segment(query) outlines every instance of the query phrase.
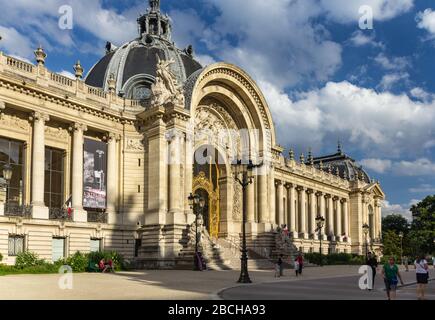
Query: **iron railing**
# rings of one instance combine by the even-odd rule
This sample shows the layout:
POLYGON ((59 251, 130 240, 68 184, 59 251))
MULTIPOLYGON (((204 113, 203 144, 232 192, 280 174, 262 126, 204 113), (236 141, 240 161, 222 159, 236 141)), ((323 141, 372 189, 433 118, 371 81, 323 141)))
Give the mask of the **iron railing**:
POLYGON ((28 205, 20 205, 16 203, 5 203, 4 210, 4 215, 6 216, 13 217, 17 217, 30 218, 32 215, 32 206, 28 205))
POLYGON ((87 221, 89 222, 102 223, 107 223, 108 217, 108 216, 107 212, 101 211, 100 212, 96 211, 88 211, 87 217, 87 221))
POLYGON ((62 208, 50 208, 49 211, 49 219, 52 220, 68 221, 72 221, 72 216, 68 211, 68 209, 62 208))

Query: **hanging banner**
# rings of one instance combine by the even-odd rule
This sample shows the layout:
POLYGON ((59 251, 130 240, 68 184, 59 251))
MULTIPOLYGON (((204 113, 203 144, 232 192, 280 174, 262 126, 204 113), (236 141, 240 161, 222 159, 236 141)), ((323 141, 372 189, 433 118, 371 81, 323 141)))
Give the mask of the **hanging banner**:
POLYGON ((106 143, 89 139, 84 139, 84 176, 83 174, 84 187, 83 204, 84 208, 97 209, 106 209, 106 183, 107 161, 107 145, 106 143))

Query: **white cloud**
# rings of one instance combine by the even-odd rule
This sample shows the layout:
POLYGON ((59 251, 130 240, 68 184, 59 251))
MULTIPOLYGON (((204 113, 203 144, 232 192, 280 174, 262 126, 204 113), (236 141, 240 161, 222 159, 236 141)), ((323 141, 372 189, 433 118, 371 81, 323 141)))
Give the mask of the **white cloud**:
POLYGON ((393 73, 384 75, 381 80, 378 86, 380 88, 383 90, 388 90, 392 89, 395 84, 402 81, 407 82, 408 82, 410 75, 406 72, 402 73, 393 73))
POLYGON ((15 54, 30 58, 31 54, 28 47, 35 48, 40 42, 47 51, 61 50, 66 51, 69 47, 86 52, 103 52, 103 45, 105 41, 111 41, 120 44, 132 39, 138 34, 136 24, 137 10, 134 17, 128 16, 111 9, 104 8, 100 0, 76 0, 72 1, 58 0, 44 0, 36 1, 18 0, 12 1, 0 0, 0 5, 3 13, 1 23, 4 28, 15 28, 23 42, 27 42, 27 46, 15 46, 15 54), (58 25, 60 15, 57 10, 64 5, 70 5, 73 10, 73 30, 61 30, 58 25), (80 29, 95 37, 98 41, 84 43, 75 39, 76 33, 80 29), (101 50, 95 49, 101 45, 101 50), (93 48, 89 49, 91 43, 93 48))
POLYGON ((352 34, 350 39, 348 40, 353 46, 358 47, 370 45, 370 46, 384 48, 384 45, 380 42, 376 42, 375 39, 375 33, 372 31, 368 34, 360 30, 357 30, 352 34))
POLYGON ((396 175, 409 176, 435 176, 435 164, 430 160, 426 158, 421 158, 414 161, 402 161, 394 163, 392 170, 396 175))
POLYGON ((407 57, 390 57, 392 58, 387 57, 385 53, 379 53, 374 59, 374 61, 386 70, 393 71, 400 71, 405 69, 411 66, 411 63, 407 57))
POLYGON ((33 56, 33 50, 29 43, 28 39, 20 34, 15 28, 7 28, 0 25, 0 36, 3 38, 0 41, 0 48, 7 52, 10 55, 17 57, 23 57, 19 60, 27 60, 33 56))
POLYGON ((357 25, 360 17, 359 10, 360 6, 368 5, 373 9, 374 19, 378 21, 383 21, 388 20, 407 12, 414 6, 414 0, 336 0, 320 0, 322 7, 327 11, 330 18, 338 22, 347 23, 354 23, 357 25))
POLYGON ((391 160, 371 159, 364 159, 360 161, 360 164, 369 169, 381 174, 384 173, 391 168, 392 162, 391 160))
POLYGON ((225 61, 238 65, 244 69, 258 81, 262 81, 270 83, 281 89, 306 81, 312 82, 328 80, 341 65, 341 45, 331 40, 328 31, 314 19, 325 13, 318 5, 318 0, 295 1, 291 0, 252 0, 248 2, 244 0, 204 0, 206 6, 210 6, 217 12, 214 23, 208 26, 199 19, 197 14, 193 10, 172 11, 177 30, 179 26, 186 31, 187 35, 181 36, 176 33, 176 42, 185 45, 190 42, 203 45, 217 57, 225 61))
POLYGON ((423 152, 422 145, 427 142, 435 139, 435 134, 433 127, 435 120, 435 105, 412 100, 405 94, 397 95, 387 92, 378 93, 374 90, 356 86, 346 81, 341 82, 329 82, 322 88, 299 94, 293 101, 286 93, 269 83, 265 82, 259 82, 271 107, 281 144, 305 148, 310 145, 316 150, 322 149, 326 142, 335 140, 339 137, 348 137, 343 143, 364 152, 367 158, 384 156, 391 159, 407 154, 413 154, 417 156, 423 152))
POLYGON ((435 186, 433 186, 429 184, 423 184, 417 187, 411 188, 410 187, 409 192, 414 193, 434 194, 435 194, 435 186))
POLYGON ((434 95, 430 93, 419 87, 414 87, 410 92, 411 96, 417 99, 421 100, 425 102, 429 102, 433 100, 434 99, 434 95))
POLYGON ((435 13, 432 9, 428 8, 422 12, 419 12, 416 17, 417 23, 418 21, 417 27, 421 29, 425 29, 428 33, 435 36, 435 13))
POLYGON ((410 211, 410 207, 411 207, 413 203, 405 204, 392 204, 388 201, 383 201, 382 206, 382 216, 384 217, 393 214, 399 214, 403 216, 410 221, 412 220, 412 215, 410 211))

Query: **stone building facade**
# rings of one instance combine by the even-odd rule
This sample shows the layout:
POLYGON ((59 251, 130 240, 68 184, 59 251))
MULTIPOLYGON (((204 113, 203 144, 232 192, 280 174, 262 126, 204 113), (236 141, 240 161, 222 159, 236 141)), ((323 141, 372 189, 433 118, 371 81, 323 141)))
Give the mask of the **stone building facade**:
POLYGON ((138 19, 140 34, 138 38, 118 48, 108 42, 107 53, 82 80, 84 70, 78 62, 74 67, 76 80, 49 71, 45 66, 47 55, 41 47, 35 51, 36 65, 0 53, 0 213, 0 251, 6 263, 12 264, 18 251, 29 250, 38 253, 41 258, 51 261, 70 255, 77 251, 116 250, 129 259, 141 261, 143 266, 170 267, 175 265, 195 217, 187 199, 191 192, 199 193, 207 199, 204 221, 206 232, 213 239, 239 238, 243 211, 242 190, 234 179, 234 162, 240 155, 263 165, 254 171, 253 183, 246 188, 247 236, 253 241, 262 235, 271 233, 283 224, 288 225, 293 245, 304 252, 319 251, 320 241, 314 220, 319 214, 327 219, 321 236, 325 251, 363 254, 366 241, 372 250, 380 251, 381 215, 381 202, 385 197, 378 182, 373 181, 352 159, 339 150, 331 156, 295 160, 292 152, 286 158, 276 141, 274 125, 266 100, 255 82, 239 67, 225 63, 216 63, 203 68, 194 58, 192 48, 177 49, 171 40, 171 23, 169 18, 161 13, 158 2, 150 0, 151 8, 138 19), (8 165, 12 167, 12 178, 6 182, 1 171, 8 165), (361 227, 366 223, 371 226, 366 240, 361 227))

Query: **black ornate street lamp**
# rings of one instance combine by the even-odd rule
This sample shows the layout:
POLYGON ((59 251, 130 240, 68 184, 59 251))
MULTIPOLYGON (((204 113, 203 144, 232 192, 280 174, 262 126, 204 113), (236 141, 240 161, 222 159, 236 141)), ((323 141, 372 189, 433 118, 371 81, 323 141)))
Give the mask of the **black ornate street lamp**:
POLYGON ((315 218, 317 227, 316 231, 318 231, 318 234, 320 242, 320 246, 319 250, 320 254, 320 266, 324 265, 323 264, 322 259, 322 230, 324 226, 325 222, 325 218, 319 215, 315 218))
POLYGON ((233 171, 235 180, 242 186, 243 207, 242 228, 242 234, 241 267, 241 273, 239 278, 238 283, 252 283, 249 276, 248 269, 248 261, 246 241, 246 217, 247 215, 246 190, 249 184, 252 184, 253 180, 252 171, 255 167, 259 167, 262 165, 254 165, 250 159, 249 161, 237 160, 237 162, 233 165, 234 169, 233 171))
POLYGON ((2 171, 3 175, 3 177, 6 182, 4 185, 5 188, 6 186, 6 204, 8 201, 8 197, 10 182, 12 178, 13 171, 11 165, 7 164, 5 164, 2 171))
POLYGON ((203 213, 202 212, 203 209, 205 205, 205 199, 197 194, 193 195, 191 192, 188 198, 190 208, 194 211, 195 217, 195 247, 194 266, 194 270, 196 271, 200 271, 198 257, 198 216, 203 213), (194 209, 198 204, 201 210, 199 211, 194 209))
POLYGON ((368 235, 370 228, 370 227, 366 222, 362 227, 364 235, 365 235, 365 243, 366 251, 365 249, 366 253, 365 251, 366 260, 368 257, 368 235))

